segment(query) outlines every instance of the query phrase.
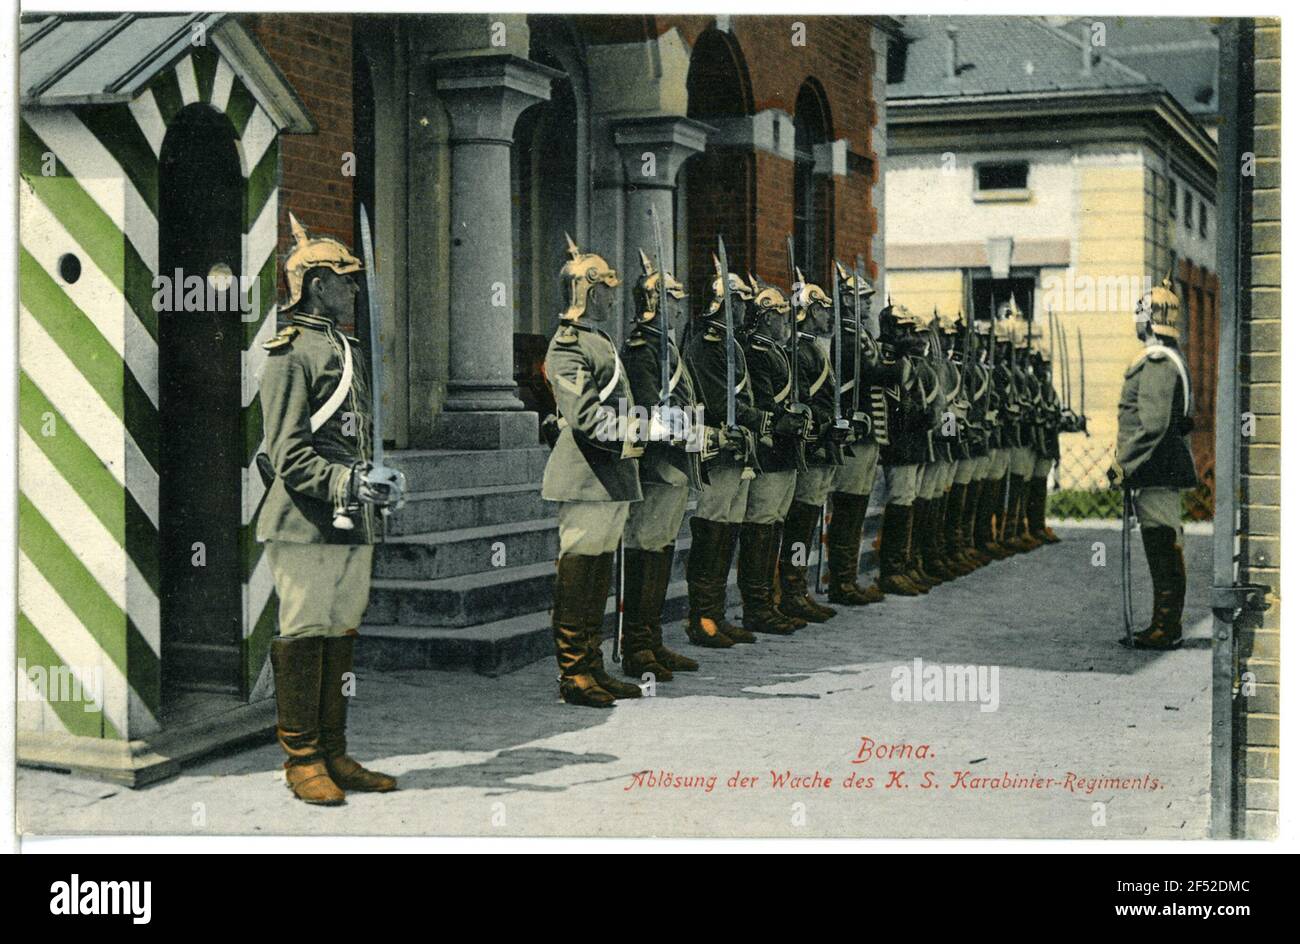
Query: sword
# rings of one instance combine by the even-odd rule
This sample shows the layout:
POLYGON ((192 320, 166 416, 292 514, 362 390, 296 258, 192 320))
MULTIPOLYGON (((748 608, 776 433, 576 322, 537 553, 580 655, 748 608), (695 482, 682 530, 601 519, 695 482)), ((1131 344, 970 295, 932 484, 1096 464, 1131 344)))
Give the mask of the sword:
POLYGON ((660 401, 661 409, 665 410, 670 406, 671 396, 670 390, 669 339, 668 334, 671 329, 669 324, 666 262, 659 220, 656 207, 652 204, 650 210, 654 231, 657 262, 659 274, 658 298, 660 337, 659 347, 661 386, 660 401))
POLYGON ((798 331, 798 307, 802 302, 802 282, 799 278, 795 259, 793 239, 792 235, 787 235, 787 257, 791 284, 789 337, 787 342, 791 390, 789 401, 789 410, 800 414, 804 422, 804 434, 799 437, 795 446, 795 456, 796 470, 802 472, 807 470, 806 453, 806 443, 813 425, 811 408, 801 403, 799 390, 798 331))
POLYGON ((1131 553, 1132 541, 1130 525, 1131 519, 1130 515, 1132 504, 1131 489, 1125 484, 1122 492, 1121 573, 1123 617, 1126 636, 1121 642, 1129 648, 1133 648, 1133 616, 1131 592, 1132 581, 1131 566, 1131 553))
MULTIPOLYGON (((384 504, 381 509, 381 527, 386 528, 387 515, 403 506, 406 489, 405 476, 401 471, 384 465, 384 454, 382 414, 383 370, 381 339, 381 317, 375 273, 375 259, 369 218, 364 203, 360 208, 361 235, 370 329, 372 408, 371 426, 372 442, 371 467, 362 476, 363 483, 373 492, 390 500, 395 492, 398 500, 395 505, 384 504)), ((343 526, 337 516, 334 521, 335 527, 346 529, 351 525, 343 526)))
POLYGON ((624 567, 625 553, 623 541, 621 537, 616 551, 617 564, 616 579, 616 630, 611 657, 614 662, 619 662, 621 658, 621 649, 624 632, 624 603, 625 571, 624 567))
POLYGON ((852 410, 856 418, 860 411, 861 361, 862 350, 861 341, 862 324, 860 291, 863 284, 862 276, 863 260, 859 254, 855 260, 853 302, 854 300, 854 362, 854 383, 852 395, 852 410))
POLYGON ((843 418, 842 412, 840 379, 841 375, 843 346, 841 315, 841 301, 838 286, 832 286, 832 314, 834 327, 830 341, 830 355, 831 381, 833 385, 834 397, 833 425, 837 430, 844 431, 849 429, 851 424, 843 418))
POLYGON ((1086 436, 1090 438, 1090 433, 1087 428, 1086 405, 1086 383, 1084 371, 1084 360, 1081 327, 1076 325, 1076 336, 1079 366, 1080 400, 1080 407, 1079 414, 1081 426, 1086 436))
POLYGON ((723 297, 723 305, 727 350, 726 351, 726 381, 727 385, 726 420, 729 431, 736 426, 736 384, 735 375, 736 371, 734 343, 734 327, 730 301, 729 278, 729 268, 723 237, 718 235, 718 255, 723 297))

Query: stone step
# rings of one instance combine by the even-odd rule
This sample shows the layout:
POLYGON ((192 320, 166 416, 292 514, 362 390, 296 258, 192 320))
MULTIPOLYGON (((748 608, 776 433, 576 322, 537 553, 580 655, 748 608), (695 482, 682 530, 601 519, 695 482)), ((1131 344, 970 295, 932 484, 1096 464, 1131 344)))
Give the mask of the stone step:
MULTIPOLYGON (((407 626, 462 627, 504 619, 549 608, 554 588, 555 574, 554 559, 539 563, 439 579, 378 578, 373 581, 369 608, 364 619, 367 624, 395 624, 407 626)), ((679 539, 671 579, 684 579, 689 539, 679 539)))
POLYGON ((416 493, 475 487, 540 483, 549 453, 544 446, 526 448, 494 450, 399 450, 388 453, 387 462, 405 472, 409 492, 416 493))
POLYGON ((553 517, 555 513, 554 504, 542 500, 540 482, 480 486, 411 493, 401 511, 392 514, 388 521, 388 536, 397 537, 494 525, 553 517))
MULTIPOLYGON (((554 562, 497 571, 495 581, 463 580, 457 592, 450 581, 376 580, 370 608, 366 615, 356 656, 359 664, 380 669, 423 668, 473 672, 491 676, 504 674, 542 658, 553 657, 549 609, 554 578, 554 562), (535 611, 501 616, 483 623, 481 612, 466 606, 466 602, 482 606, 483 598, 473 598, 473 592, 509 596, 520 606, 531 600, 540 601, 535 611), (477 620, 475 625, 418 625, 407 618, 438 619, 435 606, 448 606, 477 620)), ((684 570, 689 538, 680 538, 663 614, 665 624, 685 619, 688 601, 684 570)), ((878 528, 878 513, 868 515, 860 567, 863 574, 874 572, 877 556, 868 537, 878 528)), ((727 586, 728 614, 735 623, 740 621, 740 598, 733 574, 727 586)), ((606 606, 605 635, 616 633, 615 600, 612 592, 606 606)), ((679 626, 671 630, 673 644, 689 653, 693 647, 685 643, 679 626)))
POLYGON ((504 569, 555 560, 558 553, 557 521, 553 517, 436 532, 420 533, 391 537, 376 548, 373 574, 376 579, 414 579, 433 580, 464 575, 500 573, 504 569))

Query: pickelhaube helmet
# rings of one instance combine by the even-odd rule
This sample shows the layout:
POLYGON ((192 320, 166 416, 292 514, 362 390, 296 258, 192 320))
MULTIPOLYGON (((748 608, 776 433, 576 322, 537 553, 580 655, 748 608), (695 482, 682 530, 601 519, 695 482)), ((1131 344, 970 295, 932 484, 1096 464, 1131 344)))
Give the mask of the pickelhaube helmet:
POLYGON ((796 284, 792 287, 791 302, 796 308, 798 322, 802 322, 806 317, 809 308, 813 306, 833 307, 833 301, 820 286, 806 281, 800 269, 796 267, 796 284))
POLYGON ((568 306, 561 314, 561 318, 576 319, 582 316, 586 311, 591 291, 598 285, 602 284, 612 288, 620 284, 616 270, 598 254, 582 252, 566 232, 567 251, 569 258, 562 268, 560 273, 562 286, 568 297, 568 306))
POLYGON ((290 213, 289 218, 294 244, 285 262, 285 275, 290 297, 284 307, 286 311, 295 307, 302 299, 302 289, 304 277, 311 269, 320 267, 327 268, 341 275, 355 273, 363 270, 364 266, 361 260, 357 258, 338 240, 328 237, 309 237, 305 229, 294 214, 290 213))
POLYGON ((948 335, 956 335, 963 325, 963 316, 959 308, 955 313, 950 315, 942 313, 936 308, 935 315, 937 329, 943 334, 948 335))
POLYGON ((837 279, 842 298, 847 295, 850 299, 856 294, 868 298, 875 294, 875 290, 870 280, 864 277, 860 286, 854 273, 845 268, 837 259, 835 264, 837 279))
POLYGON ((1179 335, 1180 302, 1169 277, 1166 276, 1158 286, 1144 296, 1138 306, 1138 313, 1149 320, 1153 332, 1162 336, 1177 339, 1179 335))
MULTIPOLYGON (((715 277, 712 282, 712 290, 713 296, 704 313, 704 317, 711 317, 721 311, 723 300, 722 277, 722 264, 715 253, 713 259, 715 271, 715 277)), ((751 288, 739 274, 733 271, 728 271, 727 276, 728 289, 731 294, 739 297, 741 301, 747 302, 753 299, 753 293, 751 288)))
POLYGON ((752 294, 750 301, 750 306, 756 319, 774 314, 788 314, 790 310, 790 302, 782 291, 778 288, 761 281, 750 272, 749 281, 752 294))
MULTIPOLYGON (((651 321, 658 312, 660 274, 644 250, 639 250, 642 269, 642 275, 636 282, 633 289, 634 301, 637 307, 637 321, 651 321)), ((684 286, 674 278, 673 273, 669 272, 664 274, 666 294, 673 299, 682 299, 685 295, 684 286)))
POLYGON ((929 323, 929 319, 915 314, 908 309, 905 305, 892 303, 892 299, 887 299, 886 307, 880 312, 880 322, 882 330, 893 335, 900 335, 909 330, 918 331, 925 328, 929 323))

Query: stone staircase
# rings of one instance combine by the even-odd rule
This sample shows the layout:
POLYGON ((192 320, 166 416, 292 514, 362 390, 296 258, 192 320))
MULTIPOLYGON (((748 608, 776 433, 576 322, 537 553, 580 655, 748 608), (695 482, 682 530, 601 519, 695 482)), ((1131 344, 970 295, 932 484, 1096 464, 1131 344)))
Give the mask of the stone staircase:
MULTIPOLYGON (((410 492, 406 506, 388 520, 387 541, 376 549, 372 593, 357 653, 358 663, 375 668, 435 668, 498 675, 553 654, 549 612, 554 582, 558 538, 555 505, 540 498, 542 474, 549 451, 542 447, 486 451, 416 450, 392 452, 390 462, 405 471, 410 492)), ((689 540, 689 512, 679 535, 665 614, 666 621, 683 619, 687 610, 685 566, 689 540)), ((729 607, 738 607, 739 599, 733 576, 728 588, 729 607)), ((874 555, 864 547, 864 570, 874 555)), ((615 603, 612 592, 606 613, 613 614, 615 603)), ((606 632, 614 632, 614 619, 606 619, 606 632)))

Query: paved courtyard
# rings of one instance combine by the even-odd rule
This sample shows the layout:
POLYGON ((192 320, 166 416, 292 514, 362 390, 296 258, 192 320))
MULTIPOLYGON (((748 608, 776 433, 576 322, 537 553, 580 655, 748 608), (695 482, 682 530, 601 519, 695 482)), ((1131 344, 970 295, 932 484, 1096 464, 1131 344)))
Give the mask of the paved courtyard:
MULTIPOLYGON (((282 784, 279 749, 270 743, 206 759, 169 781, 136 791, 52 772, 19 770, 17 815, 23 833, 494 835, 1067 837, 1072 838, 1202 838, 1208 829, 1211 536, 1188 534, 1188 644, 1174 654, 1137 653, 1121 648, 1119 530, 1061 529, 1063 543, 995 564, 923 596, 842 612, 826 625, 719 653, 687 646, 679 625, 669 627, 670 642, 700 659, 703 669, 660 686, 654 696, 598 712, 557 702, 553 663, 546 659, 502 678, 422 670, 361 673, 352 709, 351 744, 362 762, 400 776, 401 791, 387 795, 352 795, 345 807, 324 809, 297 803, 282 784), (972 700, 930 700, 929 674, 949 666, 972 666, 972 700), (1107 545, 1107 567, 1093 566, 1096 541, 1107 545), (919 680, 908 701, 898 676, 919 680)), ((1135 611, 1149 614, 1148 579, 1139 551, 1135 611)))

